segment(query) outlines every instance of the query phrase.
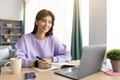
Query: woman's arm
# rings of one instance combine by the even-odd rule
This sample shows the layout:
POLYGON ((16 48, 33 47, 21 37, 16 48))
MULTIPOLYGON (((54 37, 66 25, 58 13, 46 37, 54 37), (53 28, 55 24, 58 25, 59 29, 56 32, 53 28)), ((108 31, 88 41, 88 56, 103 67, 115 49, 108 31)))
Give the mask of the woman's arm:
POLYGON ((71 59, 71 55, 69 51, 70 50, 68 50, 66 45, 61 43, 55 38, 54 41, 54 53, 53 62, 59 62, 70 61, 71 59))
POLYGON ((22 58, 22 66, 25 67, 32 67, 32 64, 33 60, 29 58, 28 60, 27 56, 28 58, 27 54, 26 45, 27 45, 25 40, 24 37, 20 37, 22 38, 16 43, 15 48, 15 57, 19 57, 22 58))

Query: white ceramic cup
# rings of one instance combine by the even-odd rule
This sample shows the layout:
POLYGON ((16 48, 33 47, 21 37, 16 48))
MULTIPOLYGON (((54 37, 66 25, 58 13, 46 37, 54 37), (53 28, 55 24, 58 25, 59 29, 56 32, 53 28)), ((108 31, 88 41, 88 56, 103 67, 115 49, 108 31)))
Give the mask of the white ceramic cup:
POLYGON ((5 70, 10 72, 15 73, 13 74, 20 73, 21 72, 22 64, 22 59, 20 58, 10 58, 10 61, 6 62, 4 66, 5 70), (7 67, 8 64, 10 64, 10 68, 7 67))

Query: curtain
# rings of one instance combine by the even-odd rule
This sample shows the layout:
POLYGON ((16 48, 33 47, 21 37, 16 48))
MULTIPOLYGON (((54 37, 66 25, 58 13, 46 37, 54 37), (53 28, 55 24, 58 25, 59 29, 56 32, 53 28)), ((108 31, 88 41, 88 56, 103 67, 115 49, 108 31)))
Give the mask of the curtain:
POLYGON ((23 23, 22 24, 23 28, 22 32, 24 35, 25 31, 25 7, 26 1, 25 3, 26 0, 23 2, 23 23))
POLYGON ((82 40, 81 31, 80 20, 80 16, 79 12, 80 14, 79 5, 79 0, 74 0, 74 4, 73 13, 73 19, 72 30, 71 43, 71 51, 72 59, 74 60, 81 59, 82 47, 82 40))

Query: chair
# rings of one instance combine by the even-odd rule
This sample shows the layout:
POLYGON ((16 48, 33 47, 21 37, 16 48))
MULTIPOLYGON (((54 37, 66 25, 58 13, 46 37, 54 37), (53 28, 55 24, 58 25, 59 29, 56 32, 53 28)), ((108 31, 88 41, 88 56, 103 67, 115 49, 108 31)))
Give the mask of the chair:
POLYGON ((0 46, 0 73, 1 71, 1 67, 3 67, 6 62, 9 61, 10 58, 14 57, 14 49, 12 49, 12 46, 0 46))

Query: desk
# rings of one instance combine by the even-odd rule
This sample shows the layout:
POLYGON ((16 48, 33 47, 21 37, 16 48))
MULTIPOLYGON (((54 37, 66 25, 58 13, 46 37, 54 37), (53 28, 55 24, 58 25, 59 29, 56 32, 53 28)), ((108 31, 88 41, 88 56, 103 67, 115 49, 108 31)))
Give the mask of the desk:
MULTIPOLYGON (((5 71, 4 68, 2 68, 0 78, 0 80, 24 80, 24 77, 23 76, 25 72, 35 72, 38 78, 38 80, 72 80, 72 79, 62 76, 55 74, 54 75, 54 70, 50 71, 42 72, 38 72, 31 68, 22 68, 22 69, 21 73, 17 74, 12 74, 8 72, 5 71)), ((80 80, 120 80, 120 76, 109 76, 103 73, 104 72, 99 72, 97 73, 96 73, 82 79, 80 80)), ((77 65, 79 64, 79 60, 75 60, 77 61, 71 61, 70 63, 77 65)))

